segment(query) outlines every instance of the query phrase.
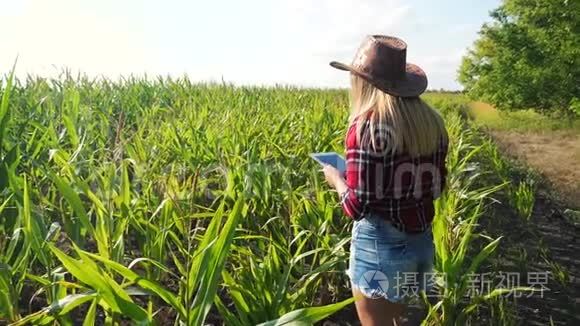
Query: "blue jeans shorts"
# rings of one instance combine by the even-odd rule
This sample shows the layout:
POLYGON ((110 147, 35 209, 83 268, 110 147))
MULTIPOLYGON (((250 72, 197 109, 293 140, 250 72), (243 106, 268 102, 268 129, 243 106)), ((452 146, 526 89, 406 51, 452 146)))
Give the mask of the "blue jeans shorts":
POLYGON ((433 235, 431 225, 423 233, 413 234, 408 234, 395 228, 389 221, 373 215, 368 215, 353 224, 348 275, 351 281, 351 286, 359 291, 368 298, 384 298, 392 302, 408 302, 416 298, 420 298, 420 291, 429 291, 433 285, 435 276, 433 271, 434 253, 433 235))

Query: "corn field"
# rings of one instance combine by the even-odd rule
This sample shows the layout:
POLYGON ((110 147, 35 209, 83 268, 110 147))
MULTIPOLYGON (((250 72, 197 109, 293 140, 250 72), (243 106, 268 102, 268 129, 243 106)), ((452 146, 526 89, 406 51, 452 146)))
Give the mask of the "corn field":
MULTIPOLYGON (((312 324, 326 319, 353 303, 346 271, 352 222, 343 215, 335 194, 329 190, 309 152, 343 151, 349 104, 346 90, 238 87, 224 84, 194 84, 187 79, 160 78, 156 80, 131 78, 115 82, 66 76, 53 80, 33 78, 22 81, 7 79, 2 83, 0 113, 0 324, 21 325, 111 325, 134 324, 183 325, 221 324, 230 325, 261 325, 312 324)), ((448 189, 437 202, 434 235, 436 246, 436 270, 447 275, 436 301, 428 303, 427 325, 466 325, 476 318, 480 307, 499 298, 505 289, 466 299, 468 273, 476 272, 502 241, 479 237, 477 225, 494 193, 509 183, 491 184, 482 181, 487 169, 481 161, 494 146, 484 142, 462 117, 461 108, 465 100, 459 95, 428 95, 424 98, 444 115, 452 142, 448 158, 449 176, 448 189)))

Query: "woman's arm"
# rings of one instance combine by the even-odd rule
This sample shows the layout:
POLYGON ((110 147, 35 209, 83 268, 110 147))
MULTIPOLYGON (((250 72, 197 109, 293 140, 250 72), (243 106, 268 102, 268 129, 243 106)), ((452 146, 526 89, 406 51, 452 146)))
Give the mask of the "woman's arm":
POLYGON ((345 175, 342 175, 338 170, 331 166, 325 166, 323 169, 327 182, 338 192, 343 209, 346 215, 355 220, 360 219, 363 214, 365 203, 369 201, 372 197, 373 191, 368 187, 372 187, 376 182, 369 182, 376 177, 371 173, 366 173, 371 170, 368 165, 371 164, 369 149, 363 146, 357 141, 355 125, 351 125, 346 137, 346 166, 345 175))

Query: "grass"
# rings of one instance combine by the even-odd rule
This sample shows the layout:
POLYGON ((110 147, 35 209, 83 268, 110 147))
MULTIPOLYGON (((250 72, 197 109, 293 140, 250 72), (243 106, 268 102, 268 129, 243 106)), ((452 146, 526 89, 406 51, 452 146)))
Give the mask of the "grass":
MULTIPOLYGON (((342 151, 348 111, 347 92, 341 90, 235 87, 228 85, 192 84, 188 79, 126 80, 119 82, 69 78, 50 80, 29 78, 25 83, 4 84, 0 109, 0 240, 0 321, 15 324, 118 324, 122 323, 199 325, 204 323, 249 324, 313 323, 329 316, 352 303, 346 275, 351 223, 342 213, 334 193, 329 191, 308 152, 342 151)), ((502 182, 483 184, 488 167, 480 164, 478 157, 487 145, 478 143, 477 132, 464 122, 461 112, 467 100, 459 95, 427 94, 424 98, 440 110, 445 117, 451 137, 449 160, 449 189, 437 203, 434 237, 437 251, 436 266, 451 282, 442 285, 438 302, 430 306, 426 324, 441 325, 463 324, 477 317, 477 307, 496 302, 503 289, 465 301, 467 274, 476 272, 501 244, 501 238, 488 239, 480 235, 477 227, 494 193, 506 185, 502 182)))
POLYGON ((552 117, 541 114, 531 109, 518 111, 499 111, 485 103, 475 102, 470 105, 467 113, 479 124, 495 130, 526 132, 549 132, 560 131, 572 134, 576 134, 580 133, 580 119, 575 119, 560 117, 552 117))

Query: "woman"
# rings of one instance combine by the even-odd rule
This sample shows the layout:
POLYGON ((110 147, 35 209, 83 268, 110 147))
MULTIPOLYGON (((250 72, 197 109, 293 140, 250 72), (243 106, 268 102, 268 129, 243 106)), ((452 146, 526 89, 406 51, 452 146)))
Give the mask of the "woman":
POLYGON ((434 248, 431 224, 434 216, 434 200, 438 198, 444 186, 447 171, 445 167, 448 139, 442 118, 418 97, 427 88, 427 79, 422 69, 415 65, 406 62, 406 43, 397 38, 379 35, 366 37, 351 66, 333 61, 330 66, 351 72, 351 91, 352 111, 349 128, 346 137, 346 154, 347 168, 343 177, 337 169, 327 165, 323 169, 327 182, 340 194, 342 206, 346 214, 355 220, 353 224, 349 272, 358 315, 362 325, 395 325, 404 311, 406 300, 419 296, 419 290, 428 291, 432 281, 432 269, 434 257, 434 248))

